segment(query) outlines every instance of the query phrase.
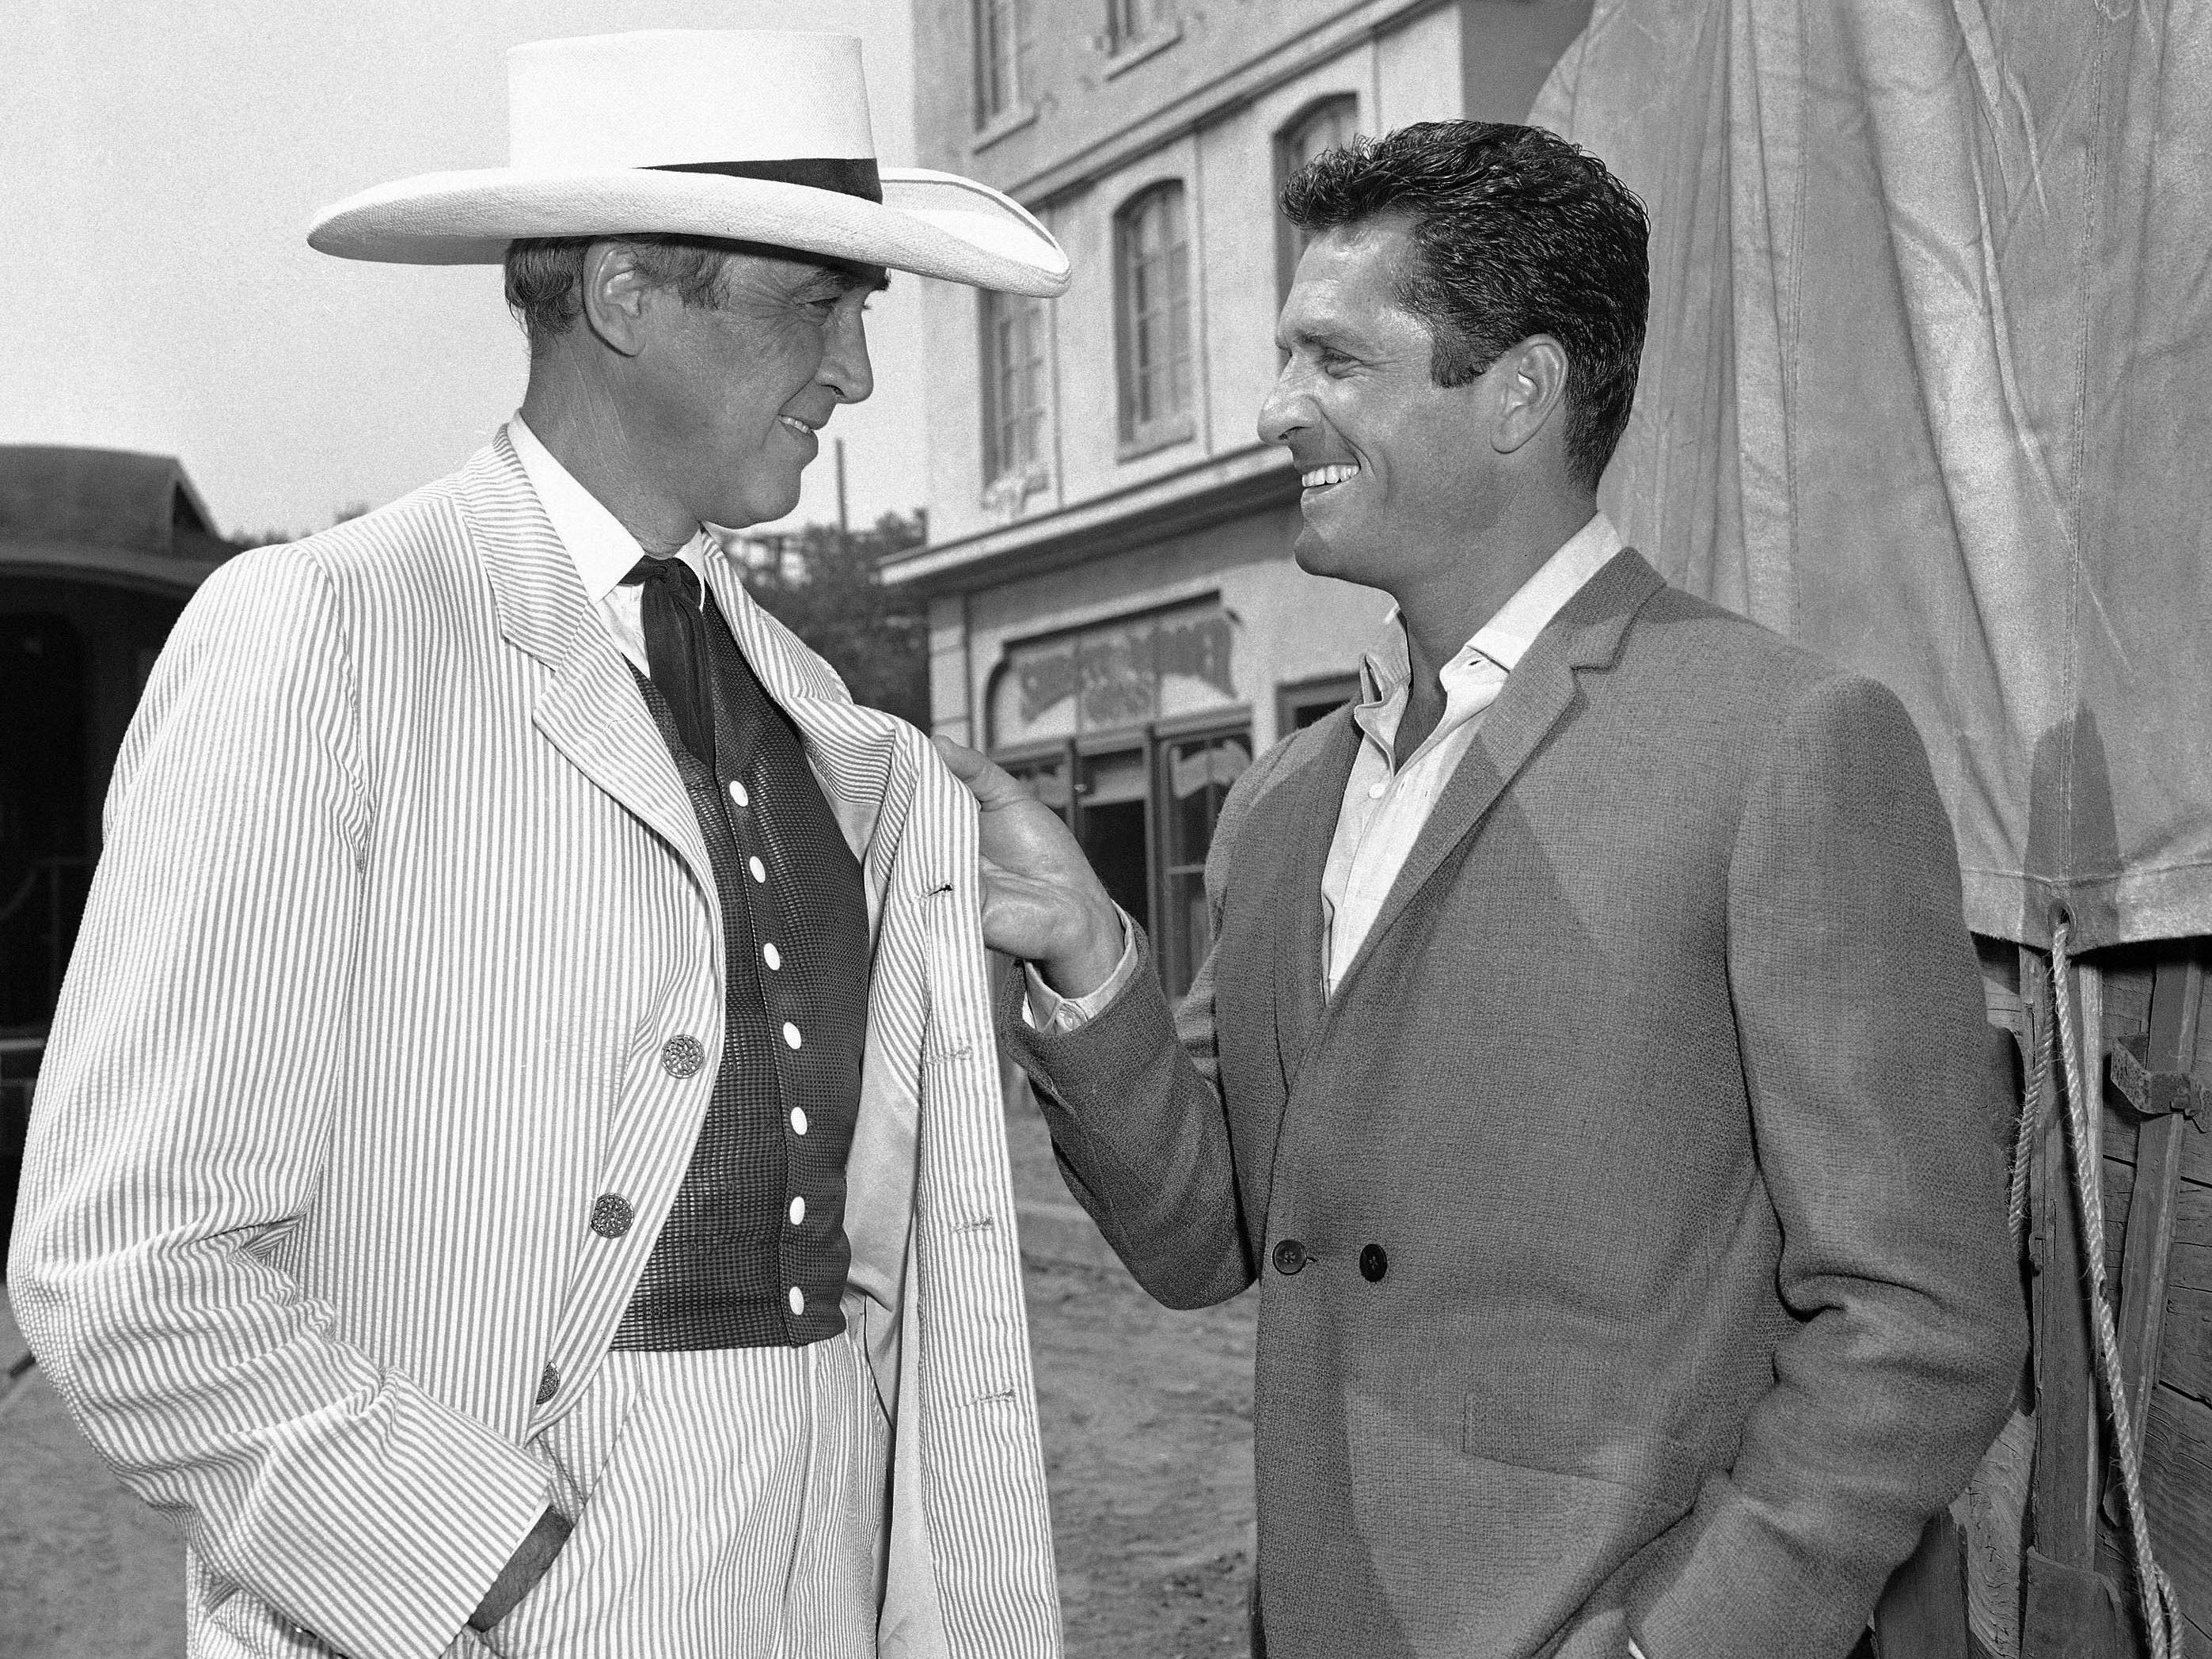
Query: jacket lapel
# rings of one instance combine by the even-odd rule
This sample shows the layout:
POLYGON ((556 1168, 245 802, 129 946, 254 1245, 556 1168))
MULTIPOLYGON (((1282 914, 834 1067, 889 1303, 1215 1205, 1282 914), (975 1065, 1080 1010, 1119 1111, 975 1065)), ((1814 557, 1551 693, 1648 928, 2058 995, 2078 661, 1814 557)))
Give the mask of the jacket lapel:
POLYGON ((1577 673, 1611 666, 1636 612, 1664 585, 1662 577, 1632 549, 1624 549, 1595 574, 1546 628, 1508 678, 1395 878, 1382 910, 1338 986, 1335 1002, 1441 866, 1480 824, 1505 789, 1577 701, 1577 673))
POLYGON ((1287 930, 1273 953, 1277 1042, 1287 1095, 1322 1020, 1322 878, 1346 785, 1361 738, 1346 708, 1328 716, 1316 731, 1311 751, 1297 776, 1284 786, 1282 830, 1287 850, 1281 890, 1290 896, 1284 924, 1287 930))
POLYGON ((647 825, 679 854, 711 907, 717 903, 711 865, 690 799, 626 664, 589 604, 569 556, 555 532, 503 431, 463 475, 458 501, 490 583, 494 610, 502 638, 550 670, 532 708, 533 725, 563 756, 607 795, 647 825))

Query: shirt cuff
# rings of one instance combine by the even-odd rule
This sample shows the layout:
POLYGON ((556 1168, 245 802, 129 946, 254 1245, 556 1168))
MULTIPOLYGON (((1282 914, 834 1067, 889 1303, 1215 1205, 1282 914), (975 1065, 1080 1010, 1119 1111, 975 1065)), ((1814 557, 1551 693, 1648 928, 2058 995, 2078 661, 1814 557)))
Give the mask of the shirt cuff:
POLYGON ((1116 908, 1121 922, 1124 947, 1120 960, 1106 981, 1083 998, 1069 999, 1060 996, 1044 981, 1034 964, 1024 963, 1027 989, 1024 1014, 1030 1027, 1049 1036, 1064 1035, 1079 1029, 1104 1011, 1134 977, 1139 964, 1134 924, 1125 911, 1116 908))

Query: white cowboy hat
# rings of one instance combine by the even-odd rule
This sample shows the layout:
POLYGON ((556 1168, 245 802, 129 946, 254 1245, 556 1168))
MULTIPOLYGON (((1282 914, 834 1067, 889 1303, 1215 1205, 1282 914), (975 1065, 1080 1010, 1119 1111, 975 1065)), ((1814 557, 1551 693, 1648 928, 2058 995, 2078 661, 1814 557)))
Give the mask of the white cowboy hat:
POLYGON ((1068 259, 1050 234, 1010 197, 957 174, 876 167, 858 38, 769 31, 653 31, 532 43, 508 52, 510 167, 422 175, 370 189, 322 210, 307 231, 311 246, 347 258, 431 264, 501 263, 510 241, 524 238, 668 234, 766 243, 1027 295, 1055 296, 1067 285, 1068 259))

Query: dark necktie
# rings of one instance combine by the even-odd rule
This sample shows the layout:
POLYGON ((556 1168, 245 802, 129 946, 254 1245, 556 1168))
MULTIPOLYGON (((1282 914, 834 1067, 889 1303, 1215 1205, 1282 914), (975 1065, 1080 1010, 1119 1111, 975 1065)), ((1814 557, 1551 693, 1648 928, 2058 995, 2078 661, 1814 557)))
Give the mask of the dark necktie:
POLYGON ((681 558, 646 556, 623 578, 623 585, 641 585, 642 622, 650 678, 669 703, 684 745, 710 770, 715 766, 713 708, 713 673, 706 618, 702 611, 702 590, 696 575, 681 558))

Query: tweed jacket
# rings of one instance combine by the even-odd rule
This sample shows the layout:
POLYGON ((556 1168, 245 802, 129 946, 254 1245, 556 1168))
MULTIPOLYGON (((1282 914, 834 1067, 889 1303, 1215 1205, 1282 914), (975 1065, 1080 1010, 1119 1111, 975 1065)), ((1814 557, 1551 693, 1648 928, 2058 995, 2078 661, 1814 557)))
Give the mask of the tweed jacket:
MULTIPOLYGON (((521 1449, 589 1386, 683 1177, 721 1057, 725 938, 707 849, 668 751, 503 435, 459 474, 301 544, 242 554, 213 576, 181 617, 126 741, 107 805, 106 843, 40 1080, 12 1251, 11 1291, 30 1342, 88 1436, 125 1480, 188 1529, 191 1651, 209 1656, 339 1651, 364 1659, 441 1654, 547 1503, 545 1470, 521 1449), (625 1199, 635 1224, 612 1239, 589 1225, 599 1194, 625 1199), (704 1066, 662 1063, 676 1036, 703 1045, 704 1066)), ((802 733, 808 758, 863 866, 874 953, 859 1126, 848 1166, 848 1318, 859 1323, 896 1429, 884 1653, 988 1658, 1058 1653, 1058 1614, 979 914, 974 805, 917 731, 853 702, 834 672, 747 598, 730 563, 714 562, 709 580, 742 649, 802 733)))
POLYGON ((1601 569, 1540 635, 1506 682, 1335 994, 1322 1000, 1321 875, 1358 736, 1344 710, 1263 755, 1231 790, 1207 866, 1216 945, 1177 1014, 1148 974, 1076 1032, 1029 1031, 1001 983, 1000 1028, 1036 1084, 1072 1188, 1140 1281, 1172 1305, 1206 1305, 1261 1280, 1255 1407, 1261 1607, 1271 1658, 1619 1659, 1632 1633, 1651 1659, 1841 1659, 1928 1517, 1958 1492, 2003 1417, 2024 1337, 2003 1214, 1979 975, 1961 921, 1954 848, 1916 732, 1890 693, 1676 590, 1629 550, 1601 569))

